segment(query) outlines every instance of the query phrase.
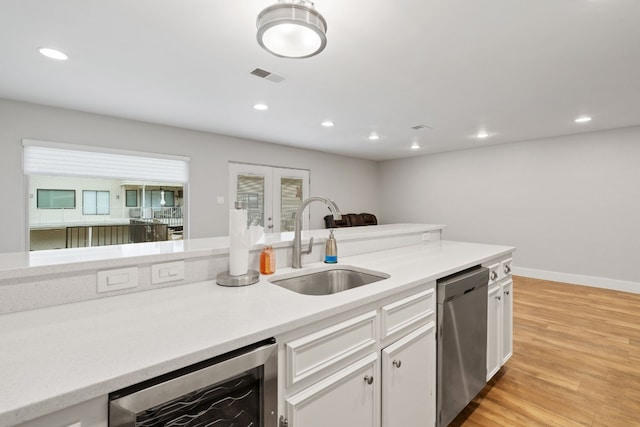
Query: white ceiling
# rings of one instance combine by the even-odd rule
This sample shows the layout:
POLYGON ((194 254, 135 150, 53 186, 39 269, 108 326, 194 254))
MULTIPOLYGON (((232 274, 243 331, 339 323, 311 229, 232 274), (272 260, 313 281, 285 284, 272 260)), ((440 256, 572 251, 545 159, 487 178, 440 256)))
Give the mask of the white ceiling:
POLYGON ((328 22, 328 46, 319 56, 306 59, 280 59, 261 49, 255 40, 255 21, 259 12, 276 0, 1 0, 0 5, 0 97, 152 122, 377 160, 636 125, 640 125, 640 0, 316 0, 315 6, 328 22), (41 57, 38 47, 56 47, 71 56, 65 63, 41 57), (263 80, 248 73, 258 67, 287 77, 280 84, 263 80), (584 114, 593 116, 593 122, 579 125, 572 120, 584 114), (481 129, 493 135, 482 142, 472 136, 481 129), (260 101, 269 105, 269 111, 259 112, 251 107, 260 101), (319 126, 326 118, 335 121, 333 129, 319 126), (415 138, 423 147, 415 152, 408 148, 415 138), (368 141, 370 132, 380 133, 380 141, 368 141), (430 125, 433 129, 411 130, 417 124, 430 125))

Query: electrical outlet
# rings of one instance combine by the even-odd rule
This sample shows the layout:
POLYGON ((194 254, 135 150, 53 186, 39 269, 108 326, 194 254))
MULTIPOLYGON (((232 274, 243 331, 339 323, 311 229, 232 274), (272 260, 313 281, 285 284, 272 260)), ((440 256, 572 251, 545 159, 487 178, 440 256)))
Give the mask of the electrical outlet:
POLYGON ((177 261, 175 262, 156 264, 152 264, 151 271, 152 276, 151 278, 152 284, 159 284, 164 283, 184 280, 185 274, 185 265, 184 261, 177 261))
POLYGON ((97 274, 97 292, 101 293, 137 287, 138 283, 138 271, 137 267, 131 267, 129 268, 115 269, 111 270, 99 271, 97 274))

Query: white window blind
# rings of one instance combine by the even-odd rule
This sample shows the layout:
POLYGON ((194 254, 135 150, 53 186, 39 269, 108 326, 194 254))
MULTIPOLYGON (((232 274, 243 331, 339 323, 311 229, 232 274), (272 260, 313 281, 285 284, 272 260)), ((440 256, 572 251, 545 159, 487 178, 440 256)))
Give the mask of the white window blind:
POLYGON ((23 140, 24 150, 24 162, 23 167, 25 175, 80 176, 84 177, 107 178, 183 183, 188 183, 189 167, 189 158, 185 157, 110 150, 100 151, 93 147, 86 147, 37 141, 23 140))

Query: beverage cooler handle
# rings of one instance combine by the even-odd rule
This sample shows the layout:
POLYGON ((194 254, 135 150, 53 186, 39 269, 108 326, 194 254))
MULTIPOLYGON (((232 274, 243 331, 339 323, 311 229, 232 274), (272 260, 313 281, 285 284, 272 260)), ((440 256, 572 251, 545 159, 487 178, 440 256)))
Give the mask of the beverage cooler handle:
POLYGON ((135 427, 136 423, 136 414, 133 412, 125 408, 120 404, 119 400, 112 400, 109 404, 109 427, 135 427))

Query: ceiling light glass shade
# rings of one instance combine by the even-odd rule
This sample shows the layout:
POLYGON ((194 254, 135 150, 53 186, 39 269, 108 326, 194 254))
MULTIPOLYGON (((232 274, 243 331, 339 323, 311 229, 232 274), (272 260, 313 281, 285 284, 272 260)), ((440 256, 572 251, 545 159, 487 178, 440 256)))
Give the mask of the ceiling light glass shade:
POLYGON ((305 58, 313 56, 321 52, 326 47, 326 20, 307 2, 293 3, 281 2, 266 8, 257 16, 257 41, 263 48, 276 56, 290 58, 305 58))

